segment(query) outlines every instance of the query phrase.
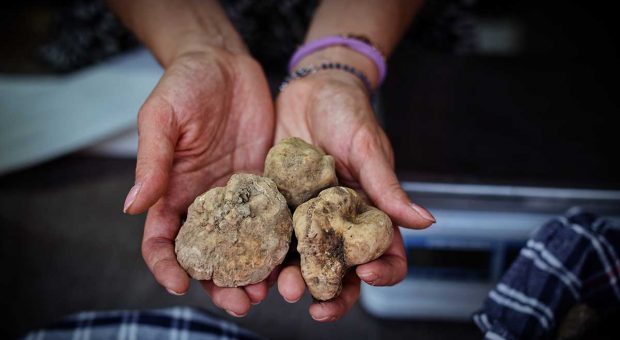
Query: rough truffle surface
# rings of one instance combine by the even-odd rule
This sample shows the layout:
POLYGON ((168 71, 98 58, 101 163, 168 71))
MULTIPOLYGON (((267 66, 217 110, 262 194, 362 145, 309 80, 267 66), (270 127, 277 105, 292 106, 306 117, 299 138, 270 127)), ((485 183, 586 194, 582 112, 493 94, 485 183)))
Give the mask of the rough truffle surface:
POLYGON ((313 297, 319 300, 329 300, 339 295, 342 287, 342 280, 348 269, 353 266, 369 262, 381 256, 387 249, 391 243, 393 234, 391 219, 382 211, 366 204, 363 200, 354 190, 340 186, 330 188, 321 192, 318 197, 300 205, 295 211, 293 218, 294 229, 298 242, 297 249, 300 254, 302 275, 313 297))
POLYGON ((292 208, 296 207, 311 198, 316 196, 321 190, 338 184, 335 169, 335 163, 333 157, 325 154, 322 150, 310 144, 299 138, 293 137, 282 140, 270 149, 265 162, 264 176, 273 180, 292 208))
POLYGON ((219 287, 233 287, 249 285, 264 280, 278 264, 282 262, 288 250, 292 232, 292 224, 291 215, 284 198, 278 191, 274 182, 267 178, 250 174, 234 174, 225 187, 214 188, 197 197, 189 207, 187 219, 181 228, 175 242, 175 250, 179 264, 194 278, 200 280, 212 280, 219 287))

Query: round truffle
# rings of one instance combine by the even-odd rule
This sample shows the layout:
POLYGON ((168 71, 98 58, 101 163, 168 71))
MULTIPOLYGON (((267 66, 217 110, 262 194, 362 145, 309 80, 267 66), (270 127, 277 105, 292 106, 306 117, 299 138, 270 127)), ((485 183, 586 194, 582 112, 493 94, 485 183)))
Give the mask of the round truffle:
POLYGON ((282 262, 288 250, 292 232, 291 214, 287 206, 285 198, 279 193, 274 182, 267 178, 250 174, 234 174, 225 187, 216 187, 197 197, 188 210, 188 215, 176 238, 175 250, 179 264, 194 278, 200 280, 212 280, 219 287, 235 287, 248 285, 264 280, 278 264, 282 262))
POLYGON ((298 242, 297 249, 301 257, 301 267, 302 275, 313 297, 319 300, 329 300, 339 295, 342 287, 342 280, 348 269, 353 266, 369 262, 379 257, 387 250, 391 243, 393 235, 393 228, 390 218, 382 211, 365 203, 361 197, 352 189, 339 186, 324 190, 316 197, 300 205, 295 211, 293 218, 294 230, 298 242))
POLYGON ((310 144, 299 138, 293 137, 284 139, 270 149, 265 162, 264 176, 273 180, 286 199, 289 206, 295 208, 302 203, 315 196, 323 189, 334 186, 338 184, 333 157, 325 154, 322 150, 310 144))

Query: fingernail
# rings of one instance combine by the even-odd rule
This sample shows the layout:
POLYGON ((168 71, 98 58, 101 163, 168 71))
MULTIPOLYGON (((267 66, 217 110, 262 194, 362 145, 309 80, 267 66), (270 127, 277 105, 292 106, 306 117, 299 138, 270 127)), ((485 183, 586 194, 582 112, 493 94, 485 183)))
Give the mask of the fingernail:
POLYGON ((368 283, 372 284, 372 282, 376 280, 378 277, 375 273, 371 272, 364 272, 362 273, 358 273, 358 276, 364 281, 368 283))
POLYGON ((259 301, 255 302, 251 302, 251 305, 257 305, 261 303, 263 301, 259 301))
POLYGON ((289 303, 295 303, 297 302, 302 298, 300 297, 295 300, 290 300, 285 297, 283 297, 284 300, 289 303))
POLYGON ((337 320, 337 317, 335 316, 325 315, 327 316, 318 317, 312 316, 312 317, 315 321, 324 322, 332 322, 337 320))
POLYGON ((320 322, 327 321, 331 319, 333 319, 335 318, 329 315, 322 316, 318 317, 316 317, 313 315, 311 315, 313 319, 320 322))
POLYGON ((136 183, 131 189, 128 194, 124 203, 123 213, 124 212, 125 214, 135 200, 141 188, 141 183, 136 183))
POLYGON ((436 220, 432 214, 426 209, 414 203, 411 203, 411 208, 420 216, 425 219, 435 224, 436 220))
POLYGON ((172 290, 173 289, 166 288, 167 292, 173 295, 178 296, 182 296, 186 294, 184 293, 179 293, 172 290))
POLYGON ((228 310, 226 310, 227 313, 232 316, 240 318, 241 317, 243 317, 247 315, 247 313, 245 314, 238 314, 232 311, 228 310))

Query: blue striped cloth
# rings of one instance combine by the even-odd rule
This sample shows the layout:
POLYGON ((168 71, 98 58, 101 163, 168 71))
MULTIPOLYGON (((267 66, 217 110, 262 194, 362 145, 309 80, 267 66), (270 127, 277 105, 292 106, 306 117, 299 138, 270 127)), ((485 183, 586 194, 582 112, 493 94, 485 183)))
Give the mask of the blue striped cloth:
POLYGON ((172 308, 136 311, 132 310, 81 312, 67 317, 62 320, 43 329, 35 330, 28 333, 21 339, 36 340, 71 339, 77 340, 100 339, 159 339, 174 340, 223 339, 244 339, 253 340, 262 338, 232 323, 211 315, 200 309, 188 307, 172 307, 172 308))
POLYGON ((620 308, 620 261, 618 255, 620 251, 620 228, 609 221, 578 209, 571 209, 566 215, 550 221, 538 230, 522 249, 518 257, 496 286, 489 294, 481 311, 474 314, 473 319, 487 339, 517 339, 550 338, 554 336, 556 329, 570 308, 577 304, 584 304, 601 313, 616 311, 620 308))

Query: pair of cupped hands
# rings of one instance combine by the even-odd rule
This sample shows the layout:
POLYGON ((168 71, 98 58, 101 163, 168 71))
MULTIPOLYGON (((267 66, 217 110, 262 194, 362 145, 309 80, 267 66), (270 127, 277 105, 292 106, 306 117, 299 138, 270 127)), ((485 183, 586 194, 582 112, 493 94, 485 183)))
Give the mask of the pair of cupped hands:
MULTIPOLYGON (((198 195, 215 186, 223 186, 232 174, 238 172, 262 173, 265 156, 271 146, 282 138, 296 136, 320 147, 335 158, 337 173, 342 185, 363 191, 376 206, 387 213, 396 225, 414 228, 425 228, 435 221, 424 208, 411 203, 401 188, 393 170, 394 162, 392 150, 386 135, 376 121, 364 84, 353 75, 339 70, 325 70, 291 82, 279 95, 274 106, 265 76, 260 65, 246 53, 232 53, 220 48, 182 53, 170 63, 161 79, 140 110, 138 116, 139 143, 135 184, 128 194, 124 209, 128 214, 138 214, 148 210, 142 245, 142 253, 146 263, 158 282, 173 294, 182 295, 189 289, 190 279, 177 262, 174 250, 174 241, 189 206, 198 195)), ((400 232, 395 226, 393 242, 384 255, 375 261, 358 266, 345 277, 341 294, 335 299, 325 302, 314 301, 309 308, 310 315, 317 321, 334 321, 344 315, 359 298, 360 279, 372 285, 381 286, 392 285, 402 281, 407 272, 406 257, 400 232)), ((252 306, 266 298, 269 288, 277 283, 278 291, 287 302, 296 302, 304 295, 305 287, 297 259, 282 263, 264 282, 236 288, 217 287, 210 281, 200 282, 214 304, 235 316, 245 316, 252 306)))

